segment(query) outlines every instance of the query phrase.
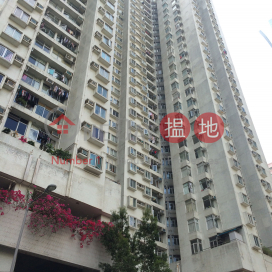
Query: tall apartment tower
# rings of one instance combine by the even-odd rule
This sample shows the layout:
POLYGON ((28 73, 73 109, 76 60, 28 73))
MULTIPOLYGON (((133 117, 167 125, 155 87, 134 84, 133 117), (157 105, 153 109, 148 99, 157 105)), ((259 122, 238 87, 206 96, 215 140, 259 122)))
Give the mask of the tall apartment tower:
MULTIPOLYGON (((229 54, 210 1, 198 0, 37 0, 0 0, 0 188, 20 190, 26 194, 30 191, 41 191, 53 182, 58 187, 53 195, 68 204, 75 215, 108 221, 112 211, 121 206, 127 207, 131 232, 135 232, 141 223, 142 211, 148 207, 157 218, 160 234, 156 241, 158 254, 168 253, 172 270, 179 272, 202 271, 206 272, 231 271, 272 271, 268 258, 261 251, 261 245, 272 248, 271 187, 272 181, 229 54), (159 128, 160 122, 165 115, 172 112, 183 113, 189 120, 192 128, 189 137, 179 144, 170 144, 161 137, 159 128), (217 113, 224 120, 225 130, 222 139, 212 144, 201 143, 193 133, 194 122, 199 115, 207 112, 217 113), (58 160, 47 153, 44 147, 49 142, 52 148, 68 151, 74 161, 70 164, 58 160), (22 142, 22 136, 33 145, 22 142)), ((79 250, 77 241, 69 238, 69 232, 63 230, 53 235, 40 237, 35 236, 26 228, 21 242, 16 271, 40 271, 39 264, 48 271, 99 271, 99 263, 111 260, 97 240, 90 245, 79 250)), ((9 210, 0 220, 0 271, 9 271, 23 214, 9 210)))
MULTIPOLYGON (((117 210, 121 205, 127 207, 131 232, 135 231, 141 222, 142 212, 147 206, 158 219, 160 234, 157 240, 158 254, 167 251, 166 221, 161 161, 161 148, 159 132, 158 107, 155 66, 153 25, 150 1, 100 0, 5 0, 0 0, 0 84, 1 130, 6 129, 0 136, 1 153, 0 172, 0 187, 6 189, 41 191, 50 183, 58 185, 54 195, 71 206, 73 213, 82 217, 87 216, 108 221, 112 210, 117 210), (71 164, 59 163, 43 149, 49 142, 53 148, 68 151, 75 161, 71 164), (21 136, 32 142, 35 146, 18 141, 21 136)), ((52 271, 70 271, 75 266, 80 271, 99 271, 98 263, 111 260, 96 240, 89 248, 77 250, 78 244, 65 236, 65 232, 59 233, 52 237, 32 239, 29 231, 25 229, 17 264, 24 271, 28 271, 27 263, 36 263, 35 271, 39 270, 38 263, 42 264, 52 271), (62 263, 65 267, 55 268, 62 263)), ((0 235, 0 271, 9 271, 22 218, 22 214, 10 212, 1 218, 0 235)))
MULTIPOLYGON (((261 249, 262 245, 271 248, 272 244, 271 189, 271 177, 238 80, 234 67, 212 6, 210 1, 197 0, 169 1, 157 1, 157 7, 159 30, 159 37, 154 37, 156 43, 160 44, 164 88, 167 113, 180 112, 188 118, 191 126, 191 131, 189 137, 179 144, 171 143, 170 148, 173 177, 173 187, 174 193, 177 224, 177 230, 180 248, 180 254, 171 254, 171 246, 177 246, 172 238, 172 220, 169 215, 167 223, 168 228, 167 232, 168 238, 170 263, 180 260, 181 271, 268 271, 272 269, 264 259, 261 249), (194 123, 198 116, 208 112, 216 113, 222 118, 225 128, 224 136, 217 142, 210 144, 200 142, 194 133, 194 123)), ((166 206, 168 214, 172 208, 166 191, 166 206)), ((177 272, 179 268, 174 263, 172 268, 177 272)))

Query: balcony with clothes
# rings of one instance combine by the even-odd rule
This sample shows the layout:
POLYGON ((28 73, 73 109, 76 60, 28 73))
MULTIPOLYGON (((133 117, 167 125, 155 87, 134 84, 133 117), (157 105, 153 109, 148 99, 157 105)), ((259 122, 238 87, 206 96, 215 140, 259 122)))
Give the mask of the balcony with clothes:
POLYGON ((76 21, 79 25, 83 23, 84 19, 85 11, 86 10, 85 6, 82 5, 82 2, 80 2, 77 0, 63 0, 59 1, 55 0, 50 0, 50 5, 54 6, 56 10, 57 10, 64 13, 69 12, 76 20, 76 21))
POLYGON ((24 72, 24 73, 20 82, 20 86, 25 89, 26 89, 36 96, 45 100, 48 101, 49 105, 53 108, 58 107, 62 107, 64 108, 69 96, 69 91, 61 86, 55 83, 47 78, 44 80, 45 79, 40 79, 36 77, 28 72, 24 72))
POLYGON ((34 117, 35 116, 29 112, 31 112, 36 114, 40 116, 40 117, 36 116, 35 121, 36 122, 41 122, 41 124, 44 124, 45 119, 41 119, 44 118, 52 122, 53 121, 60 116, 60 115, 65 113, 65 107, 60 108, 57 103, 52 103, 52 101, 48 100, 43 96, 39 96, 34 92, 30 89, 23 87, 25 86, 19 85, 14 101, 13 107, 26 113, 26 114, 34 117), (21 106, 18 107, 15 103, 21 106), (24 108, 28 110, 28 111, 22 109, 24 108))
POLYGON ((76 38, 79 42, 80 38, 81 32, 78 25, 76 24, 72 21, 66 18, 68 17, 63 15, 61 12, 60 14, 52 8, 51 9, 50 5, 46 11, 45 16, 44 15, 45 20, 53 22, 54 24, 58 26, 58 29, 66 31, 66 33, 64 32, 66 34, 72 39, 76 38))
MULTIPOLYGON (((40 30, 46 34, 45 38, 49 39, 49 42, 47 41, 50 45, 54 45, 56 41, 68 49, 72 52, 76 54, 77 54, 78 50, 77 51, 78 46, 78 42, 74 39, 74 41, 71 39, 66 37, 65 32, 67 31, 63 30, 62 32, 61 27, 59 28, 56 27, 54 28, 52 27, 54 26, 49 24, 50 21, 48 19, 48 22, 45 22, 45 21, 41 23, 40 30)), ((39 37, 40 38, 41 38, 40 34, 39 37)), ((67 37, 69 35, 68 33, 67 37)))
MULTIPOLYGON (((34 53, 30 55, 26 68, 26 72, 39 80, 39 81, 44 80, 53 84, 56 84, 66 89, 68 89, 70 84, 70 81, 72 77, 72 72, 68 71, 63 67, 52 62, 51 63, 47 63, 37 57, 38 56, 34 53)), ((22 80, 24 79, 23 77, 22 80)))
POLYGON ((47 133, 44 129, 44 124, 33 123, 33 118, 29 118, 24 114, 20 112, 15 108, 12 108, 7 117, 4 127, 10 130, 9 136, 17 138, 23 142, 27 142, 32 145, 41 149, 41 150, 45 150, 47 144, 51 144, 54 147, 56 143, 52 138, 51 135, 57 135, 57 131, 49 127, 49 131, 47 133))
POLYGON ((71 72, 72 73, 74 69, 73 68, 75 61, 75 57, 72 56, 65 51, 61 50, 59 50, 59 48, 50 46, 45 44, 43 41, 37 38, 35 41, 35 45, 33 46, 31 55, 33 55, 45 63, 47 63, 56 67, 59 69, 64 69, 71 72))

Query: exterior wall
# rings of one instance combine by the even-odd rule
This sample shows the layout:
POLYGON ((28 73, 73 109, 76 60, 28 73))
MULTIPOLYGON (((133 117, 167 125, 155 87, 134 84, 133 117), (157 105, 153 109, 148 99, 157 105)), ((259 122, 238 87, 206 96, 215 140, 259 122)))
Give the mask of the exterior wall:
MULTIPOLYGON (((200 271, 207 267, 207 271, 212 271, 212 263, 204 262, 200 255, 221 251, 221 246, 211 249, 210 238, 215 237, 219 234, 238 227, 242 227, 240 233, 243 238, 244 246, 248 253, 248 258, 258 265, 250 267, 244 266, 251 271, 255 269, 265 270, 262 254, 252 250, 251 239, 252 235, 262 237, 262 231, 268 247, 270 240, 265 238, 270 234, 270 206, 265 198, 266 192, 262 187, 260 181, 256 186, 261 194, 257 194, 259 199, 255 201, 255 193, 250 193, 249 187, 255 186, 252 179, 256 180, 261 179, 255 165, 251 165, 251 176, 249 178, 247 162, 253 162, 252 150, 244 133, 239 139, 234 136, 237 132, 236 125, 240 130, 244 130, 241 117, 236 115, 236 122, 231 116, 238 113, 237 104, 242 102, 236 96, 235 100, 231 90, 232 78, 228 79, 228 74, 224 66, 224 54, 225 46, 219 48, 213 28, 215 29, 208 14, 205 1, 178 1, 172 2, 157 2, 158 9, 161 49, 166 99, 167 113, 175 111, 173 106, 176 101, 174 95, 177 90, 170 85, 175 81, 179 83, 180 101, 182 105, 181 113, 187 117, 191 124, 191 132, 187 140, 186 145, 170 144, 171 152, 177 218, 179 239, 181 247, 180 251, 182 271, 200 271), (232 133, 233 137, 227 137, 226 131, 220 140, 212 144, 206 144, 194 141, 193 123, 199 114, 210 112, 219 114, 225 123, 225 129, 232 133), (197 238, 202 242, 203 253, 192 255, 192 249, 191 242, 197 238), (189 200, 195 200, 196 208, 194 212, 187 212, 185 202, 189 200), (198 222, 198 230, 190 231, 187 221, 194 218, 198 222), (246 214, 256 217, 257 228, 248 225, 246 214), (208 196, 212 197, 214 207, 205 208, 203 198, 208 196), (217 224, 213 223, 213 228, 207 226, 206 218, 211 215, 216 216, 217 224), (203 189, 200 182, 204 177, 211 181, 210 189, 203 189), (253 207, 241 205, 241 193, 250 200, 253 207), (205 157, 196 158, 195 151, 198 147, 203 149, 205 157), (184 183, 192 182, 193 191, 189 194, 184 188, 184 183), (188 152, 189 160, 180 161, 180 154, 188 152), (245 183, 242 187, 237 183, 237 175, 244 178, 245 183), (195 106, 189 106, 186 101, 193 97, 196 101, 195 106), (187 176, 179 173, 187 166, 191 173, 187 176), (265 216, 258 220, 254 206, 265 216), (206 172, 199 172, 200 163, 206 164, 206 172), (193 117, 189 114, 192 109, 197 109, 199 113, 193 117), (174 63, 176 68, 171 67, 170 56, 175 58, 174 63), (177 77, 174 81, 170 76, 173 72, 177 72, 177 77), (240 166, 234 168, 233 160, 239 161, 240 166), (189 96, 186 92, 190 87, 194 94, 189 96), (230 145, 235 147, 236 152, 230 152, 230 145), (170 33, 165 31, 169 20, 170 33), (189 85, 182 82, 189 77, 189 85), (178 21, 182 24, 179 28, 175 28, 178 21), (189 74, 184 73, 185 68, 189 69, 189 74), (177 35, 179 29, 183 30, 182 34, 177 35), (207 55, 212 57, 207 62, 207 55), (226 109, 219 111, 220 106, 226 109), (243 140, 243 148, 240 147, 243 140), (175 5, 176 9, 172 9, 175 5), (180 55, 183 51, 184 55, 180 55)), ((227 266, 225 271, 231 271, 235 269, 227 266)), ((240 268, 236 263, 236 269, 242 269, 243 263, 240 268)), ((270 177, 265 179, 270 183, 270 177)), ((244 101, 242 94, 240 98, 244 101)))
MULTIPOLYGON (((110 258, 100 243, 96 240, 93 241, 90 246, 86 246, 80 249, 79 240, 72 239, 70 230, 61 230, 55 234, 51 234, 43 236, 38 235, 33 235, 28 229, 26 224, 19 249, 28 254, 33 254, 61 262, 69 263, 83 268, 90 268, 98 270, 99 262, 109 262, 110 258)), ((22 220, 23 220, 24 211, 19 211, 15 212, 11 210, 1 219, 0 227, 1 231, 0 235, 1 251, 4 255, 1 254, 1 258, 5 257, 5 261, 0 265, 0 271, 9 271, 13 255, 13 251, 9 249, 16 247, 18 234, 20 230, 22 220), (4 249, 3 246, 9 247, 4 249)))

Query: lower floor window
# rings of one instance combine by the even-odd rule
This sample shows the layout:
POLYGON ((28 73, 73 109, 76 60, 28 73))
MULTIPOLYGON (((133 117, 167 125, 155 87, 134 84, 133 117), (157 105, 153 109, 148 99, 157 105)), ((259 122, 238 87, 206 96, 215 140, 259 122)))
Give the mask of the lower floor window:
POLYGON ((28 123, 28 121, 13 114, 9 114, 5 124, 5 127, 8 128, 13 131, 17 131, 19 134, 24 135, 25 135, 26 130, 28 123))

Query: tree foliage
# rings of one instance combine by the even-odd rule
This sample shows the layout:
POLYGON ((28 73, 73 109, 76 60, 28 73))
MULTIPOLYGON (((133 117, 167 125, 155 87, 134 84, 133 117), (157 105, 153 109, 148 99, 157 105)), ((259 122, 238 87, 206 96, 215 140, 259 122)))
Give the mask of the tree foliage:
POLYGON ((104 228, 101 240, 107 251, 111 256, 112 264, 104 263, 100 263, 100 268, 105 272, 136 272, 140 271, 145 272, 171 272, 171 271, 167 262, 167 257, 166 253, 161 256, 157 255, 157 248, 156 241, 159 235, 159 229, 157 225, 157 220, 148 209, 144 211, 141 223, 138 230, 133 234, 130 233, 129 228, 128 216, 125 208, 121 208, 116 212, 115 210, 112 214, 111 221, 114 227, 108 228, 104 228))

